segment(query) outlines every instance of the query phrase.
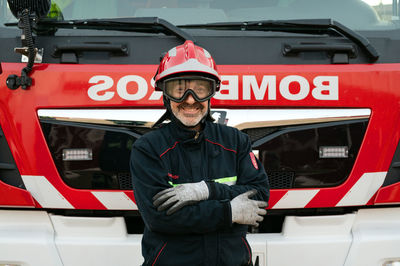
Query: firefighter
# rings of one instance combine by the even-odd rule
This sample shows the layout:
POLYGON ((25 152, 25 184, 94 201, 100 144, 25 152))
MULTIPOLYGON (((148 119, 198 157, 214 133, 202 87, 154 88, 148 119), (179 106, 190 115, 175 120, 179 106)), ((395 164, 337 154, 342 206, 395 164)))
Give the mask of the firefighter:
POLYGON ((171 49, 162 59, 155 77, 156 90, 162 90, 164 104, 167 110, 157 124, 159 128, 143 136, 134 143, 130 161, 135 199, 145 224, 142 242, 142 253, 145 260, 144 265, 211 265, 226 266, 252 265, 251 256, 251 249, 246 239, 246 234, 249 225, 256 226, 262 221, 269 196, 269 184, 263 167, 252 152, 250 140, 247 135, 234 128, 212 122, 210 111, 210 100, 220 86, 220 80, 214 60, 208 52, 191 41, 186 41, 184 44, 171 49), (170 123, 161 123, 166 119, 170 119, 170 123))

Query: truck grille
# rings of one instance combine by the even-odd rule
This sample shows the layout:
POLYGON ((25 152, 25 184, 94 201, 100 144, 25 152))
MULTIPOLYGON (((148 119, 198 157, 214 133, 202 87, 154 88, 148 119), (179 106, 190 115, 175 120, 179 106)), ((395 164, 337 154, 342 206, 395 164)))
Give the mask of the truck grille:
POLYGON ((293 186, 293 182, 295 173, 294 172, 274 171, 268 171, 267 174, 269 180, 270 188, 273 189, 292 188, 293 186))
MULTIPOLYGON (((252 148, 267 172, 271 189, 334 187, 344 182, 349 175, 353 166, 363 139, 368 122, 368 118, 362 118, 357 109, 349 112, 358 118, 345 117, 340 120, 329 118, 303 121, 293 120, 280 124, 275 113, 267 113, 275 110, 255 111, 260 112, 258 118, 251 116, 246 111, 242 115, 242 119, 237 121, 237 127, 249 136, 252 143, 252 148), (345 158, 335 157, 321 157, 320 152, 321 146, 328 150, 337 147, 343 147, 347 152, 345 158), (257 121, 263 118, 273 117, 276 121, 270 122, 257 121)), ((53 119, 47 114, 40 117, 42 129, 60 176, 68 186, 79 189, 132 190, 132 184, 129 166, 131 149, 134 142, 143 135, 151 131, 153 123, 148 117, 140 117, 146 114, 143 110, 129 113, 129 117, 138 116, 129 121, 118 121, 115 117, 96 123, 89 119, 76 121, 53 119), (90 150, 92 156, 85 159, 70 161, 63 160, 62 152, 69 149, 75 151, 90 150)), ((279 119, 292 119, 297 113, 288 113, 285 109, 279 119)), ((151 119, 158 119, 151 109, 148 114, 151 119)), ((313 113, 319 115, 320 110, 314 110, 313 113)), ((236 114, 240 117, 240 111, 236 114)))

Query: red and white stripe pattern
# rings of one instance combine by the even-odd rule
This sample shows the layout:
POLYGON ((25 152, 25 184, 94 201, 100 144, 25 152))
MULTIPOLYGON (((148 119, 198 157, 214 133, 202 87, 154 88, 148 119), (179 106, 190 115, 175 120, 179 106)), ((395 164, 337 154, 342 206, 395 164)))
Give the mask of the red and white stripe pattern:
MULTIPOLYGON (((73 209, 75 208, 66 197, 51 184, 44 176, 34 175, 21 175, 27 189, 32 195, 35 200, 44 208, 52 208, 73 209)), ((374 172, 372 173, 364 173, 360 178, 340 200, 335 207, 366 205, 383 183, 387 172, 374 172)), ((314 199, 321 189, 293 189, 287 191, 270 209, 285 209, 304 208, 314 199)), ((126 192, 120 191, 89 191, 106 209, 113 210, 139 210, 134 201, 128 196, 126 192)))
MULTIPOLYGON (((76 209, 70 202, 69 202, 67 198, 62 195, 44 176, 28 175, 22 175, 22 178, 27 189, 31 194, 36 201, 44 208, 76 209)), ((138 210, 137 206, 134 202, 125 192, 121 191, 93 191, 89 192, 107 209, 112 210, 138 210)))
POLYGON ((123 192, 106 191, 103 191, 99 192, 92 192, 92 193, 107 209, 114 210, 137 210, 138 208, 136 204, 123 192))
POLYGON ((372 173, 366 173, 362 175, 362 176, 345 195, 338 203, 336 206, 348 206, 365 205, 372 197, 378 190, 382 185, 386 176, 387 172, 376 172, 372 173))
POLYGON ((304 208, 314 197, 320 190, 318 189, 305 189, 303 190, 291 190, 286 193, 272 208, 273 209, 278 209, 297 208, 304 208))
MULTIPOLYGON (((371 173, 364 173, 360 178, 336 205, 336 207, 347 206, 358 206, 367 204, 374 194, 376 193, 383 183, 387 172, 375 172, 371 173)), ((314 199, 314 198, 322 189, 301 189, 297 190, 290 190, 285 193, 278 202, 270 208, 274 209, 303 208, 314 199)))
POLYGON ((44 208, 55 208, 70 209, 74 209, 73 205, 52 185, 44 176, 28 175, 21 175, 26 188, 31 194, 34 199, 44 208))

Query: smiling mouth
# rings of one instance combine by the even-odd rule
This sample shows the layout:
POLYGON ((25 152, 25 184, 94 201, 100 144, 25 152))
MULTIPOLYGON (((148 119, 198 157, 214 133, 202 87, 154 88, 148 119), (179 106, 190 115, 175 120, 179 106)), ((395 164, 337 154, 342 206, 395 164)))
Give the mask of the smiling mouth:
POLYGON ((183 111, 185 114, 189 114, 189 115, 193 114, 197 114, 199 112, 203 109, 203 106, 199 104, 190 105, 186 104, 182 104, 178 106, 179 110, 183 111))

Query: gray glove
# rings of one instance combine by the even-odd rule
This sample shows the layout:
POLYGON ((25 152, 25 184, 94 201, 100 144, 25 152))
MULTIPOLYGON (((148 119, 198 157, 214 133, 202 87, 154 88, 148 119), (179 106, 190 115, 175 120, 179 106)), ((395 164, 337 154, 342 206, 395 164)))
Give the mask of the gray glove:
POLYGON ((209 195, 208 185, 204 181, 194 183, 187 183, 183 184, 170 188, 164 190, 156 194, 153 198, 153 204, 157 209, 158 211, 162 211, 168 208, 167 215, 172 214, 187 205, 192 204, 199 201, 208 199, 209 195))
POLYGON ((263 201, 256 201, 249 198, 253 196, 258 192, 255 190, 251 190, 237 196, 232 200, 230 202, 231 206, 232 218, 232 223, 244 224, 251 225, 258 227, 258 223, 263 220, 263 216, 267 213, 265 209, 268 205, 268 203, 263 201))

